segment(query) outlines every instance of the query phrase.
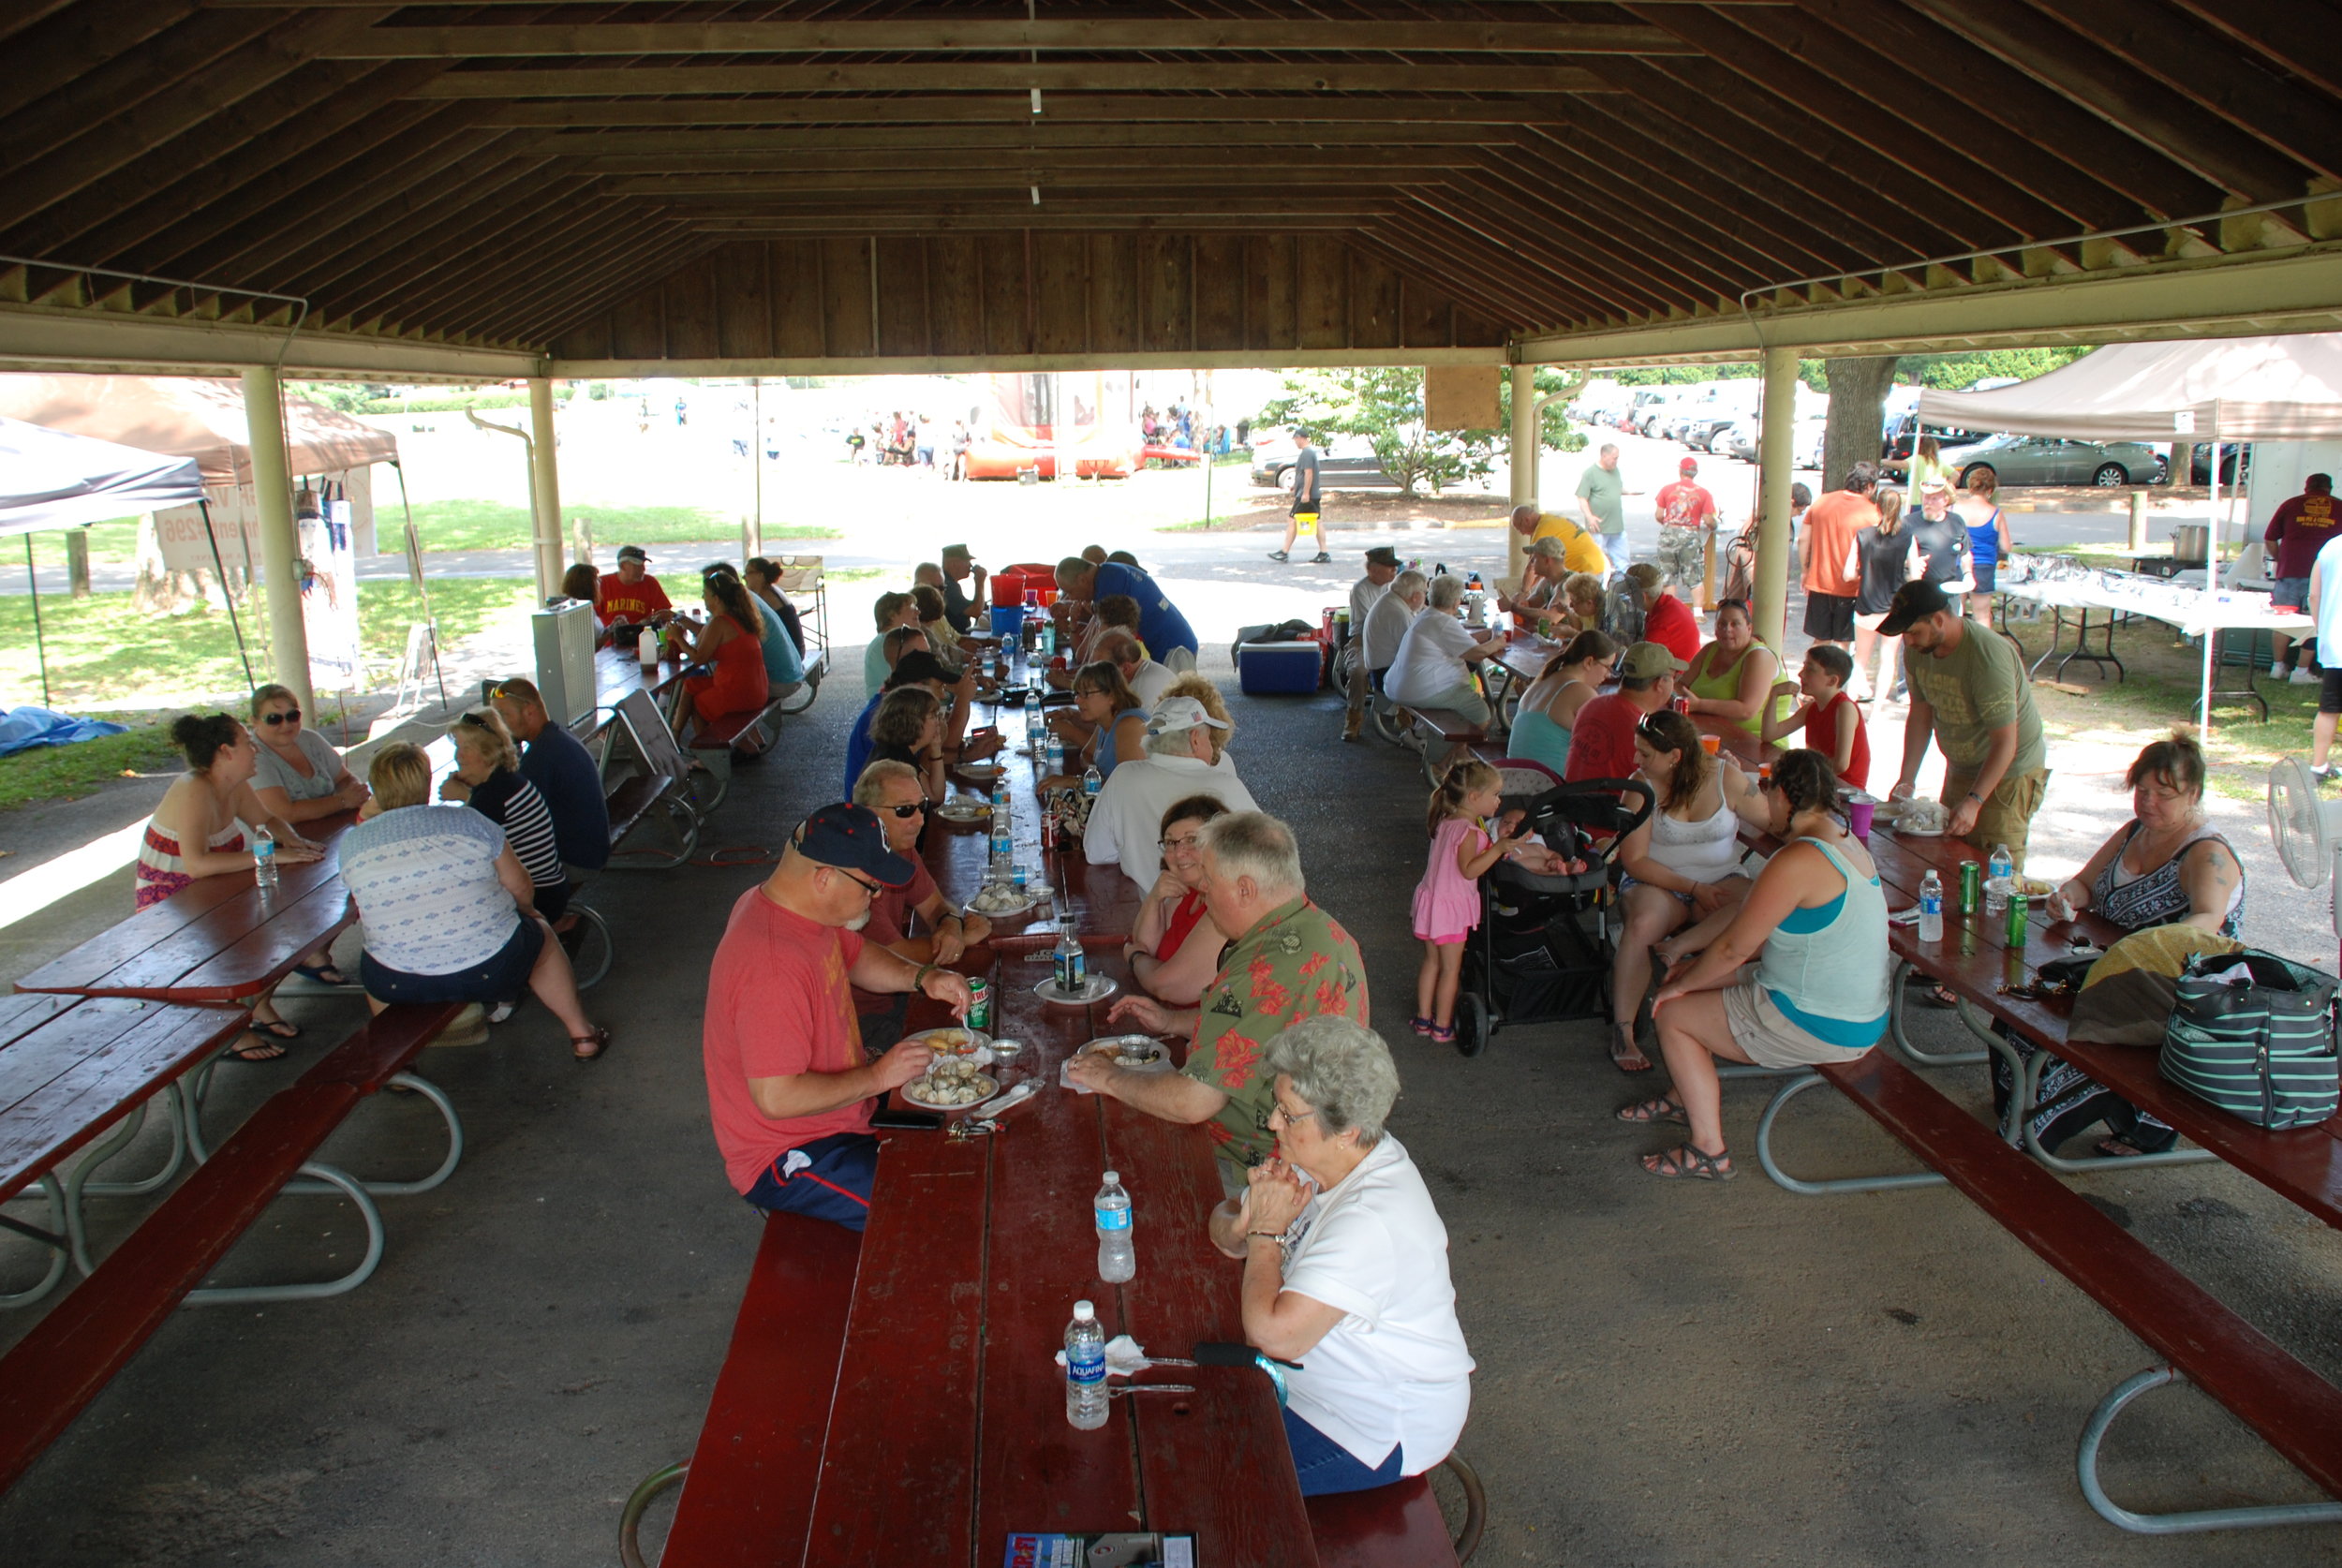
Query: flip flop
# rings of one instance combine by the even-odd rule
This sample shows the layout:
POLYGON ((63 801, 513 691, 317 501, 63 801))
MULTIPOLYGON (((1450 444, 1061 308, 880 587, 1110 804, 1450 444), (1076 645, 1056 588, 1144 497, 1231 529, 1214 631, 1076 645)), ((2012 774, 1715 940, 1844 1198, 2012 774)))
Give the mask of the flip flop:
POLYGON ((255 1020, 247 1026, 252 1033, 266 1035, 277 1041, 288 1041, 300 1038, 303 1031, 289 1021, 279 1019, 265 1021, 255 1020))
POLYGON ((230 1048, 223 1053, 223 1058, 242 1062, 256 1063, 284 1059, 289 1054, 284 1046, 268 1041, 257 1041, 253 1044, 230 1048))
POLYGON ((347 975, 332 963, 322 963, 314 965, 296 965, 293 972, 320 984, 338 988, 350 984, 347 975))

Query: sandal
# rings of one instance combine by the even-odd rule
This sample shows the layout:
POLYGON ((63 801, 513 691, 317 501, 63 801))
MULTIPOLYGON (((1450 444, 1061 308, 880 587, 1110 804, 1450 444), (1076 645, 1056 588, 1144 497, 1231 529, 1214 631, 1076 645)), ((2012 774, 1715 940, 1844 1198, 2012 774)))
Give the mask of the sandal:
POLYGON ((331 962, 295 965, 294 972, 319 984, 334 987, 344 987, 350 984, 347 975, 331 962))
POLYGON ((263 1021, 256 1020, 247 1026, 252 1033, 264 1034, 277 1041, 288 1041, 299 1038, 303 1031, 297 1027, 283 1018, 263 1021))
POLYGON ((1450 1026, 1442 1026, 1426 1022, 1429 1026, 1424 1031, 1428 1038, 1437 1043, 1453 1043, 1456 1039, 1456 1030, 1450 1026))
POLYGON ((1906 984, 1919 987, 1918 998, 1922 1004, 1932 1007, 1949 1009, 1957 1006, 1957 998, 1939 983, 1931 982, 1923 974, 1914 971, 1906 984))
POLYGON ((1737 1169, 1721 1163, 1728 1158, 1728 1149, 1720 1149, 1712 1156, 1686 1143, 1663 1153, 1640 1156, 1638 1161, 1647 1174, 1665 1179, 1686 1178, 1714 1181, 1727 1181, 1737 1176, 1737 1169))
POLYGON ((1430 1036, 1435 1027, 1430 1019, 1417 1015, 1409 1020, 1411 1029, 1419 1035, 1427 1037, 1430 1036))
POLYGON ((1635 1102, 1622 1107, 1614 1113, 1617 1120, 1632 1124, 1644 1125, 1663 1122, 1688 1126, 1688 1118, 1683 1107, 1669 1095, 1635 1102))
POLYGON ((230 1048, 223 1053, 224 1059, 254 1063, 279 1060, 289 1055, 285 1046, 269 1040, 255 1040, 253 1043, 230 1048))
POLYGON ((2135 1146, 2118 1135, 2102 1138, 2095 1146, 2096 1152, 2101 1157, 2112 1160, 2122 1160, 2141 1158, 2149 1152, 2135 1146))
POLYGON ((1620 1072, 1631 1074, 1651 1072, 1653 1065, 1636 1042, 1630 1025, 1614 1025, 1612 1040, 1608 1049, 1609 1059, 1620 1072))
POLYGON ((610 1044, 611 1037, 608 1028, 598 1028, 590 1035, 571 1038, 573 1058, 577 1063, 582 1064, 596 1060, 605 1054, 610 1044), (590 1050, 582 1047, 591 1046, 590 1050))

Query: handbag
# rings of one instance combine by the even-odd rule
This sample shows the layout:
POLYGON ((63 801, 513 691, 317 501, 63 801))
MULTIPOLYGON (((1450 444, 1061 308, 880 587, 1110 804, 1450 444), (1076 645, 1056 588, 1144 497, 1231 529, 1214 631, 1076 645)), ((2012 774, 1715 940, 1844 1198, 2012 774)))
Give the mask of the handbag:
POLYGON ((2179 978, 2175 1004, 2165 1031, 2159 1064, 2164 1078, 2234 1116, 2267 1129, 2310 1125, 2333 1116, 2342 1096, 2335 1032, 2335 993, 2341 981, 2264 951, 2248 948, 2231 955, 2205 954, 2191 961, 2179 978))

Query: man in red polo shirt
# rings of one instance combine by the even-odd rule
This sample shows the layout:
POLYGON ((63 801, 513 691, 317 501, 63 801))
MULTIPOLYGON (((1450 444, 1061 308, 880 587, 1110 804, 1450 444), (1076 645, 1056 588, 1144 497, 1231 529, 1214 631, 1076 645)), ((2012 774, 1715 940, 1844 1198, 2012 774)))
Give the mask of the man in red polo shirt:
POLYGON ((734 1187, 759 1210, 796 1212, 860 1232, 866 1223, 878 1145, 868 1130, 875 1099, 924 1073, 933 1054, 916 1040, 899 1043, 875 1060, 867 1058, 858 1033, 852 988, 883 993, 917 992, 947 1004, 962 1017, 971 998, 964 977, 928 963, 916 964, 860 937, 874 899, 888 887, 908 885, 915 867, 890 849, 877 816, 866 807, 840 803, 820 808, 800 826, 770 878, 744 893, 735 904, 711 966, 703 1032, 704 1061, 715 1137, 734 1187))
POLYGON ((1620 659, 1618 690, 1590 699, 1580 708, 1574 724, 1565 781, 1629 777, 1637 767, 1633 733, 1643 719, 1668 704, 1674 694, 1675 675, 1688 666, 1658 643, 1638 642, 1620 659))
POLYGON ((616 570, 600 578, 596 609, 603 627, 620 624, 648 624, 673 607, 659 580, 647 573, 648 555, 640 546, 629 545, 619 549, 616 570))
POLYGON ((1712 494, 1697 482, 1698 467, 1696 458, 1685 456, 1679 465, 1679 481, 1659 490, 1653 505, 1659 525, 1657 561, 1663 574, 1691 597, 1701 597, 1707 584, 1707 548, 1721 512, 1712 494))

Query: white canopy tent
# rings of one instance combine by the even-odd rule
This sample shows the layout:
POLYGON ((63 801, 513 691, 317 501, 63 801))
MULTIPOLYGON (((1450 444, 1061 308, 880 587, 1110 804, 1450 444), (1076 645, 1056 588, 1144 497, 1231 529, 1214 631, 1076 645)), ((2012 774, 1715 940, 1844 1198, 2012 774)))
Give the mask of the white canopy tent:
POLYGON ((2082 439, 2210 442, 2216 455, 2211 466, 2212 525, 2206 533, 2204 647, 2199 722, 2208 738, 2215 635, 2220 536, 2219 443, 2342 438, 2342 333, 2194 341, 2106 345, 2057 371, 2009 386, 1979 392, 1925 392, 1918 407, 1922 425, 2082 439))

